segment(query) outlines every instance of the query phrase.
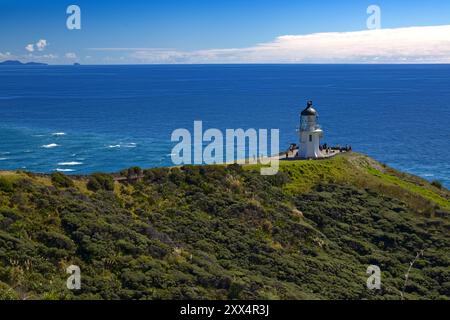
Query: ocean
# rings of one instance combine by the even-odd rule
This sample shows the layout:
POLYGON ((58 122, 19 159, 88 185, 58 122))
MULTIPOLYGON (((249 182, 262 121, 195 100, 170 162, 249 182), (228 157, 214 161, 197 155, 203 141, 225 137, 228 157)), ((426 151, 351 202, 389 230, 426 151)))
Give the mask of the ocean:
POLYGON ((351 145, 353 150, 364 153, 395 168, 432 180, 440 180, 446 187, 450 187, 450 65, 150 65, 133 66, 0 66, 0 171, 21 169, 36 172, 50 172, 59 171, 71 174, 81 174, 95 172, 115 172, 131 166, 152 167, 172 165, 170 154, 175 143, 171 142, 171 132, 178 128, 192 129, 194 120, 202 120, 204 129, 279 128, 281 149, 298 140, 296 130, 299 124, 299 113, 306 105, 307 100, 313 100, 325 135, 323 141, 331 145, 351 145))

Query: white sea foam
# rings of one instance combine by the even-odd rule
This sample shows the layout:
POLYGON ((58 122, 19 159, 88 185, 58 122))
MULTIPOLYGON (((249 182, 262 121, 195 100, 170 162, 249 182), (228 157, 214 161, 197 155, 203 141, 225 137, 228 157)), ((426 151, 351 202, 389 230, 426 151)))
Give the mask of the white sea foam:
POLYGON ((137 145, 137 143, 131 142, 132 143, 127 143, 111 145, 108 145, 108 148, 135 148, 137 145))
POLYGON ((57 133, 52 133, 53 136, 63 136, 67 134, 63 132, 55 132, 57 133))
POLYGON ((59 147, 59 145, 54 143, 49 144, 45 145, 44 145, 41 147, 45 148, 49 149, 47 148, 52 148, 59 147))
POLYGON ((132 148, 136 147, 137 144, 135 143, 126 143, 128 144, 124 144, 124 147, 128 148, 132 148))
POLYGON ((55 171, 60 172, 72 172, 76 170, 72 169, 66 169, 59 168, 55 169, 55 171))
POLYGON ((75 161, 71 162, 61 162, 57 164, 60 166, 74 166, 81 165, 84 163, 80 162, 75 161))

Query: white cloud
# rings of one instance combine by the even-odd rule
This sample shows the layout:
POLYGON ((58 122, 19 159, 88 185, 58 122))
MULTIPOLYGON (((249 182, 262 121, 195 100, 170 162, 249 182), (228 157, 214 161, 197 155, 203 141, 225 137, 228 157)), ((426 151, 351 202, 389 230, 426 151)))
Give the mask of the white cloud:
POLYGON ((48 45, 47 40, 43 39, 41 39, 36 43, 36 47, 38 51, 43 51, 47 45, 48 45))
POLYGON ((54 54, 37 54, 29 53, 29 54, 18 57, 19 59, 24 61, 25 62, 31 62, 29 61, 38 62, 50 62, 55 60, 58 59, 58 55, 54 54))
POLYGON ((77 59, 77 55, 75 53, 71 52, 67 53, 66 52, 65 57, 68 59, 77 59))
POLYGON ((33 44, 29 44, 24 48, 29 52, 33 52, 34 50, 34 45, 33 44))
MULTIPOLYGON (((133 61, 143 63, 450 63, 450 25, 438 26, 412 27, 389 29, 369 30, 349 32, 337 32, 319 33, 304 35, 286 35, 278 37, 272 41, 245 48, 215 49, 192 51, 182 51, 170 49, 122 48, 104 48, 105 51, 130 51, 129 58, 133 61)), ((98 51, 102 48, 94 48, 98 51)))
POLYGON ((49 63, 58 59, 59 58, 57 54, 36 54, 36 52, 32 53, 31 52, 26 54, 20 55, 16 55, 9 53, 11 52, 6 52, 4 53, 0 52, 0 61, 9 60, 19 60, 23 62, 47 62, 49 63))
POLYGON ((8 60, 15 59, 16 57, 12 55, 11 54, 10 52, 6 52, 4 53, 0 52, 0 60, 8 60))
POLYGON ((34 52, 35 50, 35 49, 39 51, 43 51, 46 47, 48 45, 47 40, 43 39, 40 39, 40 40, 35 43, 37 44, 29 44, 25 46, 25 49, 29 52, 34 52))
POLYGON ((53 60, 58 58, 58 55, 54 54, 46 54, 41 56, 36 56, 39 58, 49 60, 53 60))

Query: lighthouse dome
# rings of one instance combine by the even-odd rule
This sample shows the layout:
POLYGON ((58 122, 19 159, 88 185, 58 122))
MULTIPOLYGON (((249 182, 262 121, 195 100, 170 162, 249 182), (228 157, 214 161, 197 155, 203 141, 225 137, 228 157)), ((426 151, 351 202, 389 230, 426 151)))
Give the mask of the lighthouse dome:
POLYGON ((317 111, 313 108, 312 103, 312 101, 310 101, 307 103, 307 107, 301 112, 301 116, 315 116, 317 115, 317 111))

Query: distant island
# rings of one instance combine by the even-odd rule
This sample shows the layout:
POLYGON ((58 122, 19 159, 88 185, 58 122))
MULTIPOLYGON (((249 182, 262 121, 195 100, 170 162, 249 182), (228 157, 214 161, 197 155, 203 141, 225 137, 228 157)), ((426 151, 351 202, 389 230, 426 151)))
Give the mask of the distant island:
POLYGON ((0 66, 18 66, 22 65, 27 66, 44 66, 49 64, 44 63, 32 62, 22 63, 21 61, 15 60, 5 60, 7 61, 0 62, 0 66))

